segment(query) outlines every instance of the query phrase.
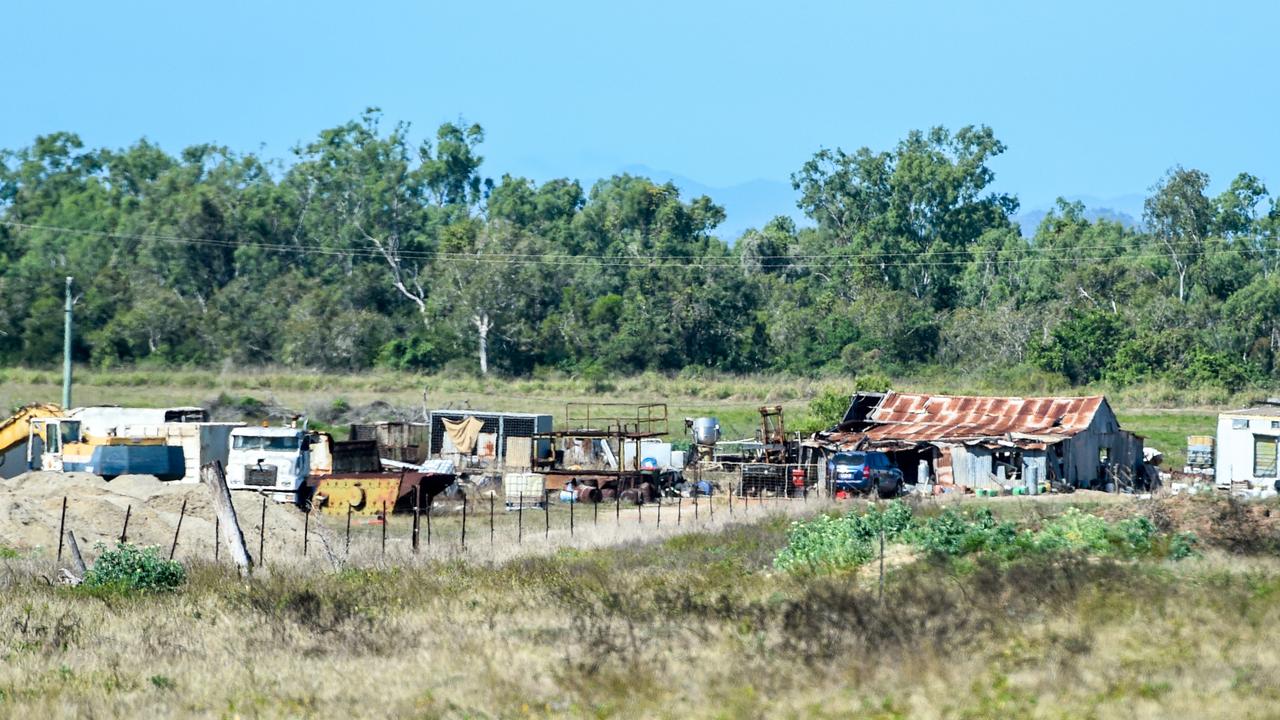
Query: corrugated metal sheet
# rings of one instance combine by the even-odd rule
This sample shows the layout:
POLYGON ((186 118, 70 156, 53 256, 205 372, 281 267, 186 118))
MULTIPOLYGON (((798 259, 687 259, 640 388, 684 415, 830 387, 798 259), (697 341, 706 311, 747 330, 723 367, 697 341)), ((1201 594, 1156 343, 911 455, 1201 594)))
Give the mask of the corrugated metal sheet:
POLYGON ((975 440, 1028 434, 1049 441, 1070 437, 1087 429, 1104 400, 1102 396, 1080 397, 1043 397, 1039 398, 948 396, 899 393, 889 392, 869 418, 875 425, 864 433, 872 441, 903 441, 910 442, 975 440))

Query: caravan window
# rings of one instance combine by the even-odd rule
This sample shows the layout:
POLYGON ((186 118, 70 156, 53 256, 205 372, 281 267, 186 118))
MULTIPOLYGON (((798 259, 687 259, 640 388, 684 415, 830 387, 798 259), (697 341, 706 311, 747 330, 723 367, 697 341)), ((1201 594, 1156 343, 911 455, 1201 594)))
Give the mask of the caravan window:
POLYGON ((1254 435, 1254 477, 1268 478, 1277 477, 1277 438, 1273 436, 1254 435))

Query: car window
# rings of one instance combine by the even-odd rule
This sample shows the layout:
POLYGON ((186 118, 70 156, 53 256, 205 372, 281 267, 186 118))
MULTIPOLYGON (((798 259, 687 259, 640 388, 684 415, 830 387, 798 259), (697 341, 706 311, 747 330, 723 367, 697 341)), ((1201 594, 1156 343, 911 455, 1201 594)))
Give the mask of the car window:
POLYGON ((844 452, 836 454, 834 460, 836 464, 859 465, 863 464, 866 458, 865 454, 861 452, 844 452))

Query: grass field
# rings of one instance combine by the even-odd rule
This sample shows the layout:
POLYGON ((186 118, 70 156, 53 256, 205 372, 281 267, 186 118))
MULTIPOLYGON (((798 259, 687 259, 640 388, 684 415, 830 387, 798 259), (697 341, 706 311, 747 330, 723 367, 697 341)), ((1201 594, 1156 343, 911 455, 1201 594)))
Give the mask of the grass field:
POLYGON ((279 563, 245 581, 223 566, 191 562, 187 584, 172 593, 151 594, 73 589, 47 585, 48 561, 28 558, 1 560, 0 714, 15 717, 293 717, 958 718, 1272 718, 1280 696, 1280 653, 1273 640, 1280 617, 1280 566, 1275 529, 1246 520, 1262 516, 1215 500, 1183 500, 1164 506, 1129 501, 1098 506, 1079 496, 1041 502, 991 502, 998 515, 1028 523, 1045 521, 1075 504, 1114 515, 1143 515, 1178 527, 1194 514, 1222 529, 1201 537, 1198 558, 1133 560, 1054 554, 1016 559, 934 559, 891 544, 882 596, 875 563, 834 575, 785 572, 773 567, 795 513, 774 512, 662 537, 601 539, 589 547, 549 547, 504 559, 462 556, 386 564, 368 556, 339 568, 279 563))

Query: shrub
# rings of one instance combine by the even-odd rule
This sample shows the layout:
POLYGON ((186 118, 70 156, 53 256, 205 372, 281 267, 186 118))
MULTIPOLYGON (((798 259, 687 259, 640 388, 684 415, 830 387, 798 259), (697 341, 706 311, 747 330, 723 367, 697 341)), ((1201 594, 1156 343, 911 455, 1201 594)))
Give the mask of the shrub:
POLYGON ((788 544, 775 558, 775 567, 785 570, 826 572, 856 567, 874 558, 879 550, 875 546, 882 531, 886 540, 907 544, 935 557, 952 558, 981 554, 1005 562, 1031 556, 1066 554, 1081 556, 1166 557, 1177 560, 1195 554, 1195 535, 1162 533, 1147 517, 1133 517, 1114 522, 1073 508, 1043 522, 1039 528, 1021 528, 1014 522, 997 520, 988 507, 959 511, 949 508, 930 518, 914 517, 907 505, 897 501, 841 517, 824 516, 812 521, 793 523, 788 535, 788 544))
POLYGON ((186 572, 180 563, 161 558, 154 547, 141 548, 127 543, 118 543, 114 549, 107 549, 100 542, 97 546, 101 554, 84 578, 84 587, 123 591, 161 592, 174 590, 185 582, 186 572))
POLYGON ((904 503, 896 501, 882 506, 874 506, 859 514, 850 513, 844 516, 823 515, 811 521, 792 523, 788 533, 788 544, 775 558, 775 567, 786 570, 830 571, 855 567, 870 560, 876 553, 874 546, 883 531, 886 541, 894 541, 911 528, 913 520, 911 510, 904 503))
POLYGON ((913 543, 929 554, 945 556, 957 556, 1015 546, 1017 531, 1015 524, 997 522, 989 508, 983 507, 969 513, 961 513, 949 508, 937 516, 918 524, 911 536, 913 543))

